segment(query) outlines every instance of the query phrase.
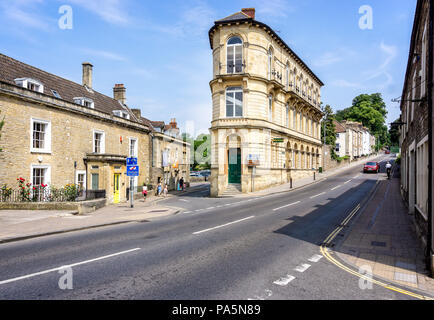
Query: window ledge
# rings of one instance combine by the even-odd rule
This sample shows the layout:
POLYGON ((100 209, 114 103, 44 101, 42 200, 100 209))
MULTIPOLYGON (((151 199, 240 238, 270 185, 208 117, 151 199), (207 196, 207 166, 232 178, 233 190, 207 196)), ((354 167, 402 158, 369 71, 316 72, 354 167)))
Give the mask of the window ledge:
POLYGON ((50 154, 52 153, 51 150, 35 149, 32 148, 30 151, 31 153, 38 154, 50 154))

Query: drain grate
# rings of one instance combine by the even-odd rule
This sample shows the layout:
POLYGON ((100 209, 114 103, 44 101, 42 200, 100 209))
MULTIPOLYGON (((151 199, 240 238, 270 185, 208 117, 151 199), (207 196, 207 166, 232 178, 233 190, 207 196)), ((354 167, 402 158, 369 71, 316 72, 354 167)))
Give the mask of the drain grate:
POLYGON ((371 244, 371 246, 384 247, 386 247, 386 242, 384 242, 372 241, 371 244))

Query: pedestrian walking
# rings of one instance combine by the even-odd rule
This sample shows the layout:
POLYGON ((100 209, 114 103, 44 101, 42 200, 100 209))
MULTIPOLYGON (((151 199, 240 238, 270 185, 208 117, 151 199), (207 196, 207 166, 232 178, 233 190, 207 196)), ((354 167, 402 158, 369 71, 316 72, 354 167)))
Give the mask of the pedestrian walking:
POLYGON ((157 196, 160 196, 162 191, 162 186, 160 182, 157 187, 157 196))
POLYGON ((167 184, 165 184, 164 191, 163 190, 164 197, 167 197, 168 193, 168 188, 167 184))
POLYGON ((144 202, 146 201, 147 193, 148 193, 146 184, 144 184, 143 187, 142 191, 144 202))
POLYGON ((184 191, 184 181, 183 177, 182 177, 179 182, 179 185, 182 191, 184 191))

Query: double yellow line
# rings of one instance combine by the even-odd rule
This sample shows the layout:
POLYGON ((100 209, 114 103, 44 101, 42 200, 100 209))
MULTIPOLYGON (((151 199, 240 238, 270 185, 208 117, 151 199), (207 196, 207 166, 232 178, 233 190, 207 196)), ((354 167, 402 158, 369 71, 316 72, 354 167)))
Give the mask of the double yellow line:
POLYGON ((360 202, 342 222, 325 240, 321 246, 320 250, 323 256, 328 260, 340 268, 355 276, 360 278, 366 280, 390 290, 414 297, 423 300, 434 300, 433 298, 405 290, 374 279, 355 271, 344 265, 331 256, 331 254, 329 251, 328 246, 335 238, 339 233, 349 222, 360 209, 360 202))

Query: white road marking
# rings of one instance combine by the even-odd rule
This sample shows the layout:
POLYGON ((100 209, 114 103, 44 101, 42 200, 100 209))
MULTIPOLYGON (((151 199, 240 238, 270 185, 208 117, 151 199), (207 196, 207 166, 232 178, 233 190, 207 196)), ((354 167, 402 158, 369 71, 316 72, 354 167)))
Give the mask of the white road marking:
POLYGON ((193 211, 186 211, 183 213, 191 213, 193 211))
POLYGON ((343 185, 339 185, 331 189, 333 191, 341 187, 343 185))
POLYGON ((210 228, 196 232, 192 233, 195 235, 203 233, 209 231, 213 230, 227 226, 244 221, 250 219, 254 218, 256 216, 251 216, 249 217, 235 221, 222 225, 211 228, 210 228))
POLYGON ((224 205, 226 206, 230 206, 232 204, 230 203, 226 204, 224 205))
POLYGON ((295 277, 291 275, 286 275, 288 276, 283 277, 278 280, 274 281, 273 283, 280 286, 285 286, 289 284, 289 283, 295 279, 295 277))
POLYGON ((272 210, 275 211, 276 211, 290 206, 295 205, 301 202, 302 201, 297 201, 297 202, 286 205, 275 209, 272 210))
POLYGON ((181 201, 186 202, 190 202, 188 200, 182 199, 178 199, 181 201))
POLYGON ((298 266, 293 270, 300 272, 301 273, 305 271, 312 266, 308 264, 302 264, 298 266))
POLYGON ((352 181, 352 179, 349 180, 344 183, 345 184, 346 184, 352 181))
POLYGON ((312 199, 325 194, 325 192, 323 192, 317 195, 309 197, 312 199))
POLYGON ((19 277, 13 278, 6 280, 0 281, 0 285, 17 281, 49 273, 61 270, 67 268, 71 268, 76 266, 85 264, 97 261, 124 254, 142 249, 140 248, 135 248, 133 249, 132 249, 116 253, 88 260, 80 262, 51 269, 19 277))
POLYGON ((354 179, 358 178, 360 175, 360 174, 354 177, 352 178, 354 179))
POLYGON ((205 210, 203 209, 199 209, 195 210, 195 212, 199 212, 205 210))
POLYGON ((319 261, 323 256, 318 254, 316 254, 309 259, 308 260, 308 261, 313 262, 315 263, 319 261))
POLYGON ((207 210, 214 209, 216 207, 210 207, 205 210, 207 210))

